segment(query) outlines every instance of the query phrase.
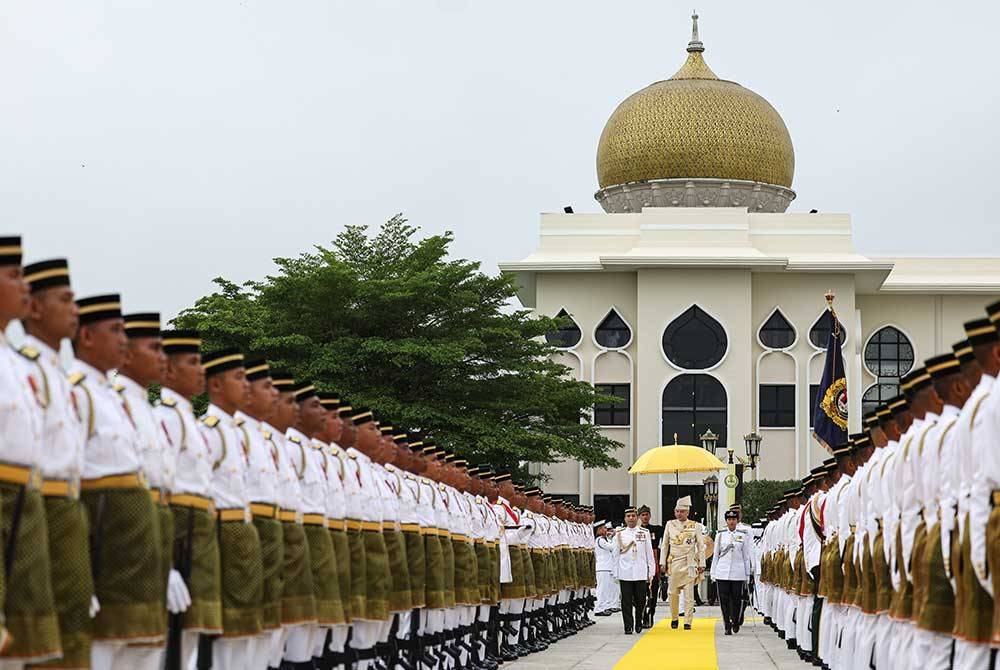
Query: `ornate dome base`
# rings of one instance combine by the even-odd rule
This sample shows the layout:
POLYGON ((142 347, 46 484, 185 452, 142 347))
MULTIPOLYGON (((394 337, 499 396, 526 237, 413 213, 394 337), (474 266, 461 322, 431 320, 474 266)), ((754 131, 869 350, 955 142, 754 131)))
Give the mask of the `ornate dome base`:
POLYGON ((607 213, 620 213, 639 212, 645 207, 746 207, 750 212, 783 213, 796 196, 795 191, 781 186, 759 182, 703 178, 669 179, 634 182, 606 187, 595 193, 595 198, 607 213))

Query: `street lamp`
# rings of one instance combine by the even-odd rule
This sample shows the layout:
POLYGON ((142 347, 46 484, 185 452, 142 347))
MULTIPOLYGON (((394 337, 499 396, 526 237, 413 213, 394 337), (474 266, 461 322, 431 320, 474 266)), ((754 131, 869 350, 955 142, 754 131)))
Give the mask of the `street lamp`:
POLYGON ((709 427, 704 434, 700 436, 702 447, 714 455, 718 440, 718 436, 712 432, 709 427))
POLYGON ((745 445, 747 456, 749 460, 749 466, 754 472, 754 480, 757 480, 756 466, 759 460, 760 454, 760 448, 762 437, 754 431, 744 436, 745 445))
POLYGON ((717 475, 712 475, 703 480, 705 492, 704 496, 707 504, 707 519, 710 530, 714 531, 716 527, 716 514, 715 507, 719 498, 719 483, 717 475))

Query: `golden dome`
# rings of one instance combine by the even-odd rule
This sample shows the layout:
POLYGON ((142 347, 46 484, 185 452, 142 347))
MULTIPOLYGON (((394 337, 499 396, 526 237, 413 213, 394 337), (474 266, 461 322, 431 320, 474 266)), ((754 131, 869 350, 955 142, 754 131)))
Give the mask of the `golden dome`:
POLYGON ((788 131, 780 115, 764 98, 734 82, 719 79, 704 61, 695 18, 692 40, 689 44, 687 61, 673 77, 653 84, 633 94, 619 105, 606 124, 600 139, 597 156, 598 181, 601 188, 640 181, 693 178, 749 181, 791 187, 794 170, 794 151, 788 131))

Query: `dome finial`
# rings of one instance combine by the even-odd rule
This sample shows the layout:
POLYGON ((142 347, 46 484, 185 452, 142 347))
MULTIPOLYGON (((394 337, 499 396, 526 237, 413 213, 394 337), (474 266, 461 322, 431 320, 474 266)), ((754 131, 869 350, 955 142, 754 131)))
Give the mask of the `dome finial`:
POLYGON ((705 51, 703 43, 699 40, 698 25, 698 19, 699 17, 695 10, 693 10, 692 19, 692 35, 691 40, 688 45, 687 49, 688 53, 701 52, 705 51))

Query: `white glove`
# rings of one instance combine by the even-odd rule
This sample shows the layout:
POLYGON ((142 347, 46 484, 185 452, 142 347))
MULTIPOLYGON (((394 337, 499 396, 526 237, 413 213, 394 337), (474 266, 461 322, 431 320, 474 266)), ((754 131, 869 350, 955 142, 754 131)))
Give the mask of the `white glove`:
POLYGON ((90 605, 89 614, 90 618, 95 618, 101 609, 100 604, 96 596, 92 596, 90 605))
POLYGON ((179 614, 186 611, 190 606, 192 602, 188 589, 183 579, 177 570, 172 569, 169 573, 168 579, 167 598, 167 609, 172 614, 179 614))

